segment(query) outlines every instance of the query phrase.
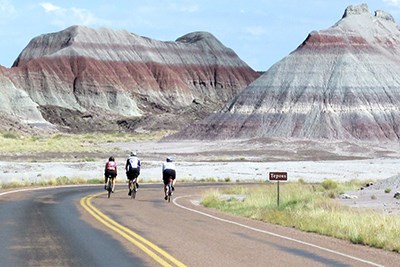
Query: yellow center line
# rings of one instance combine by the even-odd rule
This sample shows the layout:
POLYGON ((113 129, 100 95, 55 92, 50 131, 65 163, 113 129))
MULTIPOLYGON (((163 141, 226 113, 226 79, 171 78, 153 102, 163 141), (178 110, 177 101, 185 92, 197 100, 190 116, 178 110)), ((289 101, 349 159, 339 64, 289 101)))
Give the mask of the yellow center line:
POLYGON ((99 194, 90 195, 83 197, 80 201, 81 206, 93 216, 97 220, 115 232, 119 234, 151 257, 161 265, 164 266, 174 266, 185 267, 186 265, 181 262, 159 247, 141 236, 134 232, 130 229, 118 223, 107 216, 96 208, 91 204, 91 199, 94 197, 105 193, 97 193, 99 194), (175 265, 172 265, 164 259, 168 260, 175 265))

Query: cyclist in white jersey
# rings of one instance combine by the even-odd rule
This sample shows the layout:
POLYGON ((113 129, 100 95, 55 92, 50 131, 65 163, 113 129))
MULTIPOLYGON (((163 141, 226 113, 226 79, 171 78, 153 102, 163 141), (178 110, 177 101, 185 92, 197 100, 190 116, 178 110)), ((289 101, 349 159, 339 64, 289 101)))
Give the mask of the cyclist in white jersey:
POLYGON ((171 178, 173 180, 172 185, 172 191, 176 190, 174 188, 176 181, 176 173, 174 159, 171 157, 167 157, 166 162, 165 161, 162 165, 162 171, 164 187, 164 195, 165 195, 164 199, 167 200, 167 189, 169 182, 169 178, 171 178))

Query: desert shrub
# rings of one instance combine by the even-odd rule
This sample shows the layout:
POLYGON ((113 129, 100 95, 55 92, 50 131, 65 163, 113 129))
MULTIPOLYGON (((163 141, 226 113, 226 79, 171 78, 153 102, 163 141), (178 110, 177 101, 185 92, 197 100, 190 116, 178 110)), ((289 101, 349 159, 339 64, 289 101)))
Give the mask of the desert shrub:
POLYGON ((104 179, 98 179, 92 178, 94 179, 88 179, 86 182, 89 184, 102 184, 104 183, 104 179))
POLYGON ((65 176, 61 176, 56 178, 56 183, 54 184, 60 185, 64 185, 69 183, 69 178, 65 176))
POLYGON ((56 139, 61 139, 65 138, 65 135, 61 134, 56 134, 54 135, 50 138, 54 139, 58 140, 56 139))
POLYGON ((301 179, 298 179, 298 183, 303 184, 305 184, 305 180, 303 178, 299 178, 301 179))
POLYGON ((7 132, 2 134, 3 138, 10 139, 18 139, 18 137, 15 133, 7 132))
POLYGON ((336 198, 337 195, 335 191, 332 190, 328 190, 330 191, 327 191, 326 196, 333 199, 336 198))
POLYGON ((390 193, 391 192, 391 188, 387 188, 383 191, 386 193, 390 193))
POLYGON ((333 181, 334 180, 326 179, 328 180, 324 180, 321 184, 322 187, 326 190, 333 190, 337 188, 338 186, 337 182, 333 181))

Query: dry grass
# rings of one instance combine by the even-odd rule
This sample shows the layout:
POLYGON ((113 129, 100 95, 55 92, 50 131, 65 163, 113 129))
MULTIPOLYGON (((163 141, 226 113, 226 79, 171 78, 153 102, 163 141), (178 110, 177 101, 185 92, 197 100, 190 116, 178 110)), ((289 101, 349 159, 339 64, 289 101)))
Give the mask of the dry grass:
POLYGON ((24 136, 8 132, 0 134, 0 140, 1 154, 5 155, 33 153, 49 153, 53 152, 62 153, 85 153, 104 152, 105 148, 98 145, 111 142, 127 142, 149 140, 158 140, 169 133, 165 132, 144 134, 133 134, 116 132, 114 133, 79 134, 59 134, 35 136, 24 136))
POLYGON ((222 211, 254 219, 299 229, 303 231, 312 232, 347 240, 357 244, 361 244, 391 251, 400 252, 400 220, 398 216, 387 215, 377 212, 353 209, 349 207, 340 205, 331 195, 337 195, 339 191, 345 188, 358 187, 360 184, 339 184, 334 188, 327 189, 321 185, 298 183, 286 183, 280 186, 280 206, 277 205, 277 191, 275 185, 267 184, 258 188, 236 187, 221 192, 215 190, 207 192, 203 197, 202 203, 206 206, 216 208, 222 211), (227 200, 220 198, 224 194, 236 194, 245 196, 245 201, 240 201, 234 198, 227 200))

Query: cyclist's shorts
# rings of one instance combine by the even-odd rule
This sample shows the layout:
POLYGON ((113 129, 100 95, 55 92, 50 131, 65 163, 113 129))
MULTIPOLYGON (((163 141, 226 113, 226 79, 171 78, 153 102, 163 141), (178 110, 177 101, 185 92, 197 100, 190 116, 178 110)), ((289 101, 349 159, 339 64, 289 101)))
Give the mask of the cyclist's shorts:
POLYGON ((114 171, 112 171, 106 170, 105 175, 106 178, 110 176, 111 178, 115 178, 117 175, 118 174, 114 171))
POLYGON ((140 173, 140 169, 138 168, 135 168, 131 169, 126 173, 128 180, 132 180, 137 178, 138 177, 140 173))
POLYGON ((170 176, 173 180, 176 178, 176 171, 171 169, 167 169, 163 171, 163 181, 166 186, 169 182, 169 180, 170 176))

